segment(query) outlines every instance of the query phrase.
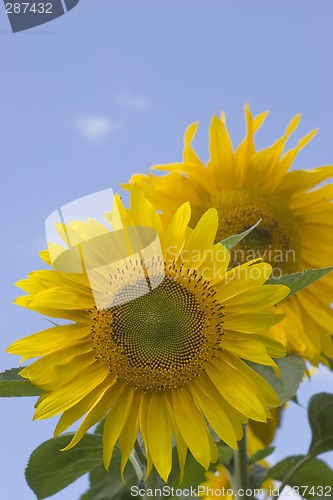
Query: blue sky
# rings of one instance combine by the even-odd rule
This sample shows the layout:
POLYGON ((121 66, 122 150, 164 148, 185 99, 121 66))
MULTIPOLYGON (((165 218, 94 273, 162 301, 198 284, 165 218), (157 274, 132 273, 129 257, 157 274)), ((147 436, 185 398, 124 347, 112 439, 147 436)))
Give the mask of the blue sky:
MULTIPOLYGON (((199 120, 201 124, 196 144, 199 154, 207 160, 207 128, 212 114, 226 111, 228 125, 236 145, 244 134, 243 106, 246 100, 255 113, 268 109, 272 111, 257 139, 258 148, 267 145, 278 137, 294 114, 304 112, 301 125, 292 142, 314 127, 320 127, 321 131, 294 163, 298 169, 333 163, 333 71, 332 67, 333 35, 332 27, 333 5, 331 0, 250 0, 124 0, 117 2, 106 0, 82 0, 74 10, 54 21, 30 31, 12 34, 3 6, 0 6, 0 38, 1 82, 0 107, 2 176, 0 185, 3 216, 2 223, 1 317, 2 327, 0 358, 2 370, 17 365, 17 359, 2 352, 15 339, 45 328, 45 320, 34 314, 11 305, 18 292, 12 285, 29 272, 41 267, 37 252, 45 247, 44 221, 49 214, 64 203, 111 186, 114 190, 134 172, 147 170, 152 164, 181 160, 183 133, 189 123, 199 120)), ((0 400, 1 460, 1 493, 4 498, 36 498, 24 482, 23 470, 30 452, 44 440, 51 437, 55 421, 32 422, 33 398, 17 400, 0 400)), ((302 425, 299 414, 305 411, 293 406, 287 414, 285 424, 290 423, 289 432, 280 438, 281 450, 276 456, 282 458, 288 449, 293 453, 305 452, 307 438, 295 432, 302 425)), ((311 391, 330 390, 333 376, 324 371, 303 388, 301 402, 305 403, 311 391)), ((88 481, 84 479, 53 497, 60 500, 74 500, 84 489, 88 481)))

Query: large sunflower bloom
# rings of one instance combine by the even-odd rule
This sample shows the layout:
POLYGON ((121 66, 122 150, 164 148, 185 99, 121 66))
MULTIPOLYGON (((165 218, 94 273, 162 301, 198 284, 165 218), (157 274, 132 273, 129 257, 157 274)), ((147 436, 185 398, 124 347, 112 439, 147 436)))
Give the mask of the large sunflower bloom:
MULTIPOLYGON (((254 136, 268 113, 263 113, 253 118, 246 106, 246 137, 234 152, 223 115, 219 118, 213 117, 210 129, 210 158, 207 167, 200 160, 191 146, 198 124, 192 124, 185 133, 184 162, 164 165, 155 165, 154 169, 169 171, 165 176, 135 174, 130 183, 139 183, 143 189, 147 198, 161 211, 163 220, 167 223, 175 209, 187 200, 192 205, 192 226, 209 207, 215 207, 220 215, 216 241, 220 241, 231 234, 237 234, 252 226, 261 219, 259 226, 232 251, 231 264, 236 265, 259 256, 272 265, 274 277, 310 268, 325 267, 333 264, 332 250, 333 242, 333 188, 331 184, 318 187, 319 183, 333 176, 333 166, 318 167, 312 170, 289 170, 297 154, 314 135, 314 130, 299 141, 296 147, 284 152, 286 141, 298 125, 300 116, 296 116, 287 127, 285 134, 270 147, 259 151, 255 150, 254 136)), ((286 314, 286 319, 271 330, 272 334, 287 346, 288 350, 306 358, 316 367, 320 361, 326 363, 324 355, 333 359, 333 345, 331 336, 333 331, 333 313, 330 307, 332 296, 333 274, 329 274, 308 288, 279 305, 279 310, 286 314)))
MULTIPOLYGON (((272 306, 288 294, 289 289, 281 285, 264 285, 272 267, 265 263, 246 263, 234 271, 228 271, 229 254, 221 244, 213 245, 219 221, 216 210, 211 208, 202 216, 194 229, 187 227, 191 214, 188 202, 178 209, 165 231, 162 226, 160 217, 138 187, 132 191, 130 210, 125 210, 119 198, 115 201, 111 216, 113 232, 97 221, 75 222, 58 228, 59 233, 73 234, 82 244, 89 242, 84 272, 78 272, 75 252, 63 249, 63 264, 52 270, 36 271, 17 285, 30 294, 17 298, 17 304, 48 316, 73 321, 67 325, 54 327, 14 342, 7 351, 28 358, 41 357, 19 373, 44 391, 36 404, 35 418, 40 419, 62 414, 55 430, 56 436, 84 416, 83 420, 67 449, 77 444, 91 426, 105 418, 103 434, 104 463, 108 468, 117 441, 122 455, 121 467, 123 471, 140 431, 148 460, 147 475, 154 466, 166 482, 172 466, 172 439, 176 443, 180 466, 183 472, 188 448, 199 463, 206 468, 217 459, 217 449, 207 424, 231 447, 235 449, 242 436, 242 426, 249 418, 263 422, 270 418, 270 408, 279 406, 279 400, 269 384, 246 364, 244 360, 276 367, 273 358, 284 356, 284 346, 260 334, 282 318, 272 306), (143 261, 144 250, 134 251, 142 230, 152 228, 159 237, 162 258, 149 251, 143 261), (120 244, 122 234, 127 244, 127 256, 120 244), (138 228, 136 243, 129 232, 138 228), (106 264, 117 261, 115 268, 106 264)), ((54 249, 51 245, 48 252, 42 253, 42 258, 50 264, 54 249)))

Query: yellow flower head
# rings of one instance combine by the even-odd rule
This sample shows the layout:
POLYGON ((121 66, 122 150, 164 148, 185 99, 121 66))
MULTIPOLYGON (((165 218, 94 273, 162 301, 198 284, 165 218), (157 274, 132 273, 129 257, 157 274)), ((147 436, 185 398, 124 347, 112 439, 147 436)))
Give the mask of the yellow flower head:
MULTIPOLYGON (((267 149, 255 151, 254 136, 266 117, 267 112, 254 117, 246 106, 246 137, 234 151, 225 123, 224 115, 219 118, 213 117, 210 129, 210 159, 207 166, 202 163, 191 146, 198 124, 193 124, 186 130, 183 162, 165 165, 157 165, 153 168, 170 172, 165 176, 135 174, 130 182, 140 184, 146 196, 162 214, 163 220, 167 223, 176 209, 187 200, 192 204, 191 228, 202 214, 212 206, 218 211, 219 219, 216 241, 220 241, 231 234, 241 233, 261 219, 260 223, 231 253, 231 265, 241 264, 258 257, 272 265, 274 277, 311 268, 325 267, 333 264, 332 250, 333 242, 333 188, 331 184, 318 187, 319 183, 333 176, 333 166, 321 167, 306 171, 300 170, 289 171, 297 154, 314 135, 314 130, 298 142, 297 147, 284 151, 287 140, 293 131, 297 128, 300 116, 296 116, 288 126, 283 136, 267 149)), ((333 313, 330 307, 332 296, 333 275, 329 274, 308 288, 279 305, 279 310, 286 314, 286 319, 271 330, 274 337, 286 345, 288 350, 304 357, 317 366, 320 361, 325 362, 323 354, 333 359, 333 345, 331 336, 333 331, 333 313)), ((133 189, 129 183, 126 189, 133 189)))
POLYGON ((66 249, 52 245, 41 255, 54 269, 35 272, 17 285, 29 293, 17 299, 17 304, 48 316, 70 320, 70 324, 51 328, 17 341, 6 351, 28 358, 40 357, 21 371, 21 375, 44 391, 36 405, 35 419, 40 419, 62 414, 55 430, 55 436, 64 431, 80 418, 84 418, 67 449, 77 444, 90 427, 105 418, 103 447, 105 467, 109 466, 115 444, 119 444, 122 457, 121 466, 123 472, 139 432, 142 437, 148 461, 148 475, 153 465, 166 482, 172 466, 172 441, 176 443, 181 471, 183 471, 188 448, 199 463, 206 468, 217 459, 217 450, 209 426, 229 445, 235 449, 242 436, 242 424, 251 419, 264 422, 271 416, 269 408, 279 406, 279 400, 269 384, 246 364, 246 360, 275 367, 274 358, 284 356, 284 347, 261 333, 282 319, 273 306, 288 294, 289 289, 281 285, 264 285, 272 267, 265 263, 250 262, 228 271, 229 254, 221 244, 214 244, 218 223, 217 210, 211 208, 200 218, 194 229, 187 227, 191 217, 190 205, 186 202, 178 209, 167 228, 163 228, 160 217, 139 188, 135 187, 132 192, 130 209, 126 211, 117 196, 111 215, 112 231, 94 220, 58 226, 58 230, 65 241, 77 239, 77 248, 66 249))

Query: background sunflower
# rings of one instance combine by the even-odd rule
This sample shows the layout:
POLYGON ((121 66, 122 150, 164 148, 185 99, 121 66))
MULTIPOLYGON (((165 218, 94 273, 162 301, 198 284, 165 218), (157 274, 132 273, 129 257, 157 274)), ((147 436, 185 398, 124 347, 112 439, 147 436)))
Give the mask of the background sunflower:
MULTIPOLYGON (((210 207, 215 207, 220 215, 216 241, 220 241, 232 234, 239 234, 261 220, 260 224, 240 243, 232 250, 231 265, 237 265, 259 257, 273 265, 273 276, 332 265, 333 203, 333 188, 331 184, 320 187, 319 183, 333 177, 333 166, 319 167, 312 170, 299 170, 289 171, 297 154, 314 135, 315 130, 303 137, 295 147, 285 151, 285 145, 290 135, 297 127, 300 117, 296 116, 289 124, 284 135, 268 148, 256 151, 254 137, 268 113, 262 113, 254 118, 246 105, 246 136, 234 152, 225 121, 224 115, 212 119, 209 136, 210 159, 206 167, 199 159, 191 145, 198 124, 191 125, 185 133, 184 162, 165 165, 155 165, 153 169, 169 171, 165 176, 135 174, 131 179, 131 183, 139 183, 147 196, 162 213, 163 220, 168 221, 173 209, 186 200, 190 202, 193 208, 191 224, 195 224, 198 217, 210 207)), ((326 357, 333 358, 333 313, 330 307, 332 299, 333 275, 329 274, 309 288, 279 305, 279 310, 287 315, 285 321, 271 329, 272 336, 284 343, 289 351, 304 357, 316 366, 320 361, 327 364, 326 357)), ((126 185, 127 189, 131 189, 131 185, 126 185)))

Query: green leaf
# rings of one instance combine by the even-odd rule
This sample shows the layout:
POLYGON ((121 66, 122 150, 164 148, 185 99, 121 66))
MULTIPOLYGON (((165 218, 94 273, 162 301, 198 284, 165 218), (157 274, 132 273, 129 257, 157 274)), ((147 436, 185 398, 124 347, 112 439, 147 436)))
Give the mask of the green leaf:
POLYGON ((230 236, 220 242, 227 250, 230 250, 237 244, 242 240, 256 228, 261 221, 261 218, 258 222, 251 227, 245 231, 239 234, 230 236))
POLYGON ((309 269, 299 272, 292 274, 286 274, 280 277, 272 277, 267 280, 265 284, 282 284, 288 286, 290 289, 290 294, 287 296, 289 297, 312 284, 333 270, 333 266, 317 269, 309 269))
POLYGON ((72 449, 68 451, 59 451, 67 446, 74 434, 69 434, 47 441, 42 444, 32 452, 25 472, 25 476, 29 486, 34 492, 39 500, 46 498, 58 492, 86 473, 91 471, 96 467, 103 463, 102 442, 102 435, 86 434, 84 438, 72 449))
POLYGON ((249 465, 254 464, 262 460, 268 456, 272 454, 275 449, 274 445, 270 447, 267 447, 257 451, 250 457, 248 461, 249 465))
MULTIPOLYGON (((324 462, 313 457, 311 460, 305 462, 291 477, 287 479, 287 484, 293 487, 299 487, 299 495, 307 499, 313 499, 319 497, 327 497, 331 498, 333 482, 333 472, 329 466, 324 462)), ((271 478, 282 482, 292 470, 297 467, 300 463, 305 461, 307 457, 303 455, 291 456, 284 459, 269 470, 265 479, 271 478)))
POLYGON ((312 441, 309 450, 309 455, 314 456, 332 450, 333 450, 333 394, 321 393, 313 396, 310 401, 308 407, 308 417, 312 432, 312 441))
POLYGON ((30 381, 21 377, 17 374, 24 368, 13 368, 2 373, 0 373, 0 397, 15 397, 34 396, 38 396, 41 394, 41 390, 32 385, 30 381))
POLYGON ((259 374, 270 384, 277 394, 282 404, 287 402, 294 396, 303 378, 304 372, 306 367, 304 359, 294 355, 288 355, 283 358, 274 360, 280 369, 281 373, 281 377, 278 377, 275 373, 272 367, 256 364, 248 361, 249 366, 255 370, 259 374))
MULTIPOLYGON (((125 468, 124 475, 125 483, 122 482, 120 474, 120 457, 118 451, 112 458, 109 472, 105 470, 104 465, 101 465, 95 468, 90 474, 90 488, 79 500, 133 500, 133 494, 131 497, 131 486, 136 486, 137 482, 137 478, 132 466, 129 462, 125 468)), ((141 498, 141 496, 136 496, 136 498, 141 498)))

